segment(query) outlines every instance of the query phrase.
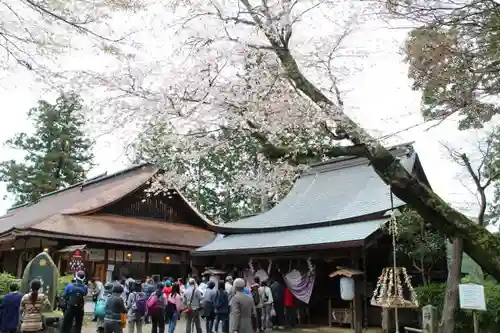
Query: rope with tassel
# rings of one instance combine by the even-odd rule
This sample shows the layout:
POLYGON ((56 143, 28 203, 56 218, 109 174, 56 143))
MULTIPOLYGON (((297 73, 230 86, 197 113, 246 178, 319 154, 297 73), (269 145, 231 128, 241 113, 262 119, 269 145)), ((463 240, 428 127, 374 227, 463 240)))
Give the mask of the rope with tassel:
POLYGON ((253 261, 251 258, 248 263, 249 268, 252 275, 253 276, 255 272, 255 270, 253 265, 253 261))
POLYGON ((314 268, 315 268, 312 262, 311 257, 309 257, 306 262, 307 262, 309 272, 307 273, 310 275, 314 273, 314 268))

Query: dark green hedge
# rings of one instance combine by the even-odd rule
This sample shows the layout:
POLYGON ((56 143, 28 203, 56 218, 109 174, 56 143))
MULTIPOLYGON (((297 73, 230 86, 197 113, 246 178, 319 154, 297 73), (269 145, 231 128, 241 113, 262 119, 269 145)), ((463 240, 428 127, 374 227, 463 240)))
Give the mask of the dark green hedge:
MULTIPOLYGON (((480 332, 500 332, 500 285, 491 283, 485 283, 485 293, 487 304, 487 311, 479 311, 480 332)), ((430 284, 430 285, 418 287, 416 289, 421 307, 422 306, 431 304, 437 307, 440 319, 443 306, 446 284, 430 284)), ((456 332, 473 332, 472 312, 468 310, 461 310, 459 309, 456 314, 455 318, 456 322, 456 332)))

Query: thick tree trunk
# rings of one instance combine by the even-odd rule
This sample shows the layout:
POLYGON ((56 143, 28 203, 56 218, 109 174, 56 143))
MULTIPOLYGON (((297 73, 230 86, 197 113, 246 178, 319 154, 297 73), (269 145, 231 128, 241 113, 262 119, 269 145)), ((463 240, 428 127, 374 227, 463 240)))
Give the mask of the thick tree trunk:
MULTIPOLYGON (((287 75, 296 87, 336 121, 337 125, 347 132, 351 141, 356 145, 351 151, 358 153, 361 149, 364 156, 369 159, 374 169, 384 182, 392 187, 393 193, 417 211, 425 220, 430 222, 437 229, 451 238, 463 238, 465 252, 496 279, 500 279, 500 237, 492 234, 484 228, 470 221, 467 217, 455 210, 428 187, 411 176, 393 155, 344 113, 342 109, 338 106, 325 95, 301 73, 296 61, 288 48, 288 38, 284 36, 278 36, 267 30, 266 35, 275 53, 280 60, 287 75)), ((263 24, 259 17, 255 16, 256 23, 263 24)), ((252 10, 251 6, 248 5, 247 9, 252 10)), ((334 150, 340 151, 341 147, 334 150)), ((246 5, 247 1, 241 1, 246 5)))
POLYGON ((462 257, 463 251, 463 241, 459 238, 454 238, 452 244, 452 248, 450 261, 448 269, 448 274, 442 316, 439 329, 439 333, 453 333, 455 325, 455 313, 458 303, 458 286, 460 282, 462 257))

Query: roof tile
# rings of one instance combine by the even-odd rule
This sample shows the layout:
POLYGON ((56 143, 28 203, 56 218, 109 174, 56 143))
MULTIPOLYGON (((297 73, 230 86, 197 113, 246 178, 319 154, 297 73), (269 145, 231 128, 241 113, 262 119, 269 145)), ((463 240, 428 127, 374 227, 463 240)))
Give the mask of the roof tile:
POLYGON ((213 232, 204 229, 183 224, 166 221, 148 220, 140 218, 124 217, 113 215, 97 214, 99 215, 55 215, 46 220, 31 227, 31 230, 41 231, 49 233, 66 234, 76 237, 81 237, 82 241, 86 238, 103 238, 111 240, 123 240, 148 244, 177 245, 190 248, 196 248, 205 245, 213 240, 215 236, 213 232))
POLYGON ((218 252, 222 252, 226 254, 236 251, 243 251, 250 254, 254 251, 263 251, 267 250, 278 251, 282 248, 286 248, 339 243, 351 241, 363 240, 380 228, 380 226, 389 219, 381 219, 362 222, 335 225, 323 227, 256 233, 238 234, 234 234, 223 237, 218 237, 210 243, 194 251, 194 255, 206 255, 218 252))
MULTIPOLYGON (((392 206, 397 207, 405 204, 395 196, 392 196, 392 205, 389 186, 383 182, 366 160, 357 159, 338 163, 325 164, 309 169, 297 180, 288 195, 284 198, 273 208, 265 212, 224 225, 226 228, 257 229, 287 227, 345 220, 390 210, 392 206)), ((409 170, 413 168, 415 157, 412 155, 400 157, 403 166, 409 170)))

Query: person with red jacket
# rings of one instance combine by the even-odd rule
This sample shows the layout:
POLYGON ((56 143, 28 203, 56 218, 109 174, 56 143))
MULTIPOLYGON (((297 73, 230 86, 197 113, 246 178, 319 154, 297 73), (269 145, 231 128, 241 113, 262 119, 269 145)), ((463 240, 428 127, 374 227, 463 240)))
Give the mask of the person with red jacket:
POLYGON ((283 299, 285 310, 285 318, 286 326, 289 327, 293 328, 295 326, 296 320, 296 314, 294 301, 294 297, 292 293, 287 286, 286 288, 285 286, 284 293, 284 301, 283 299))

